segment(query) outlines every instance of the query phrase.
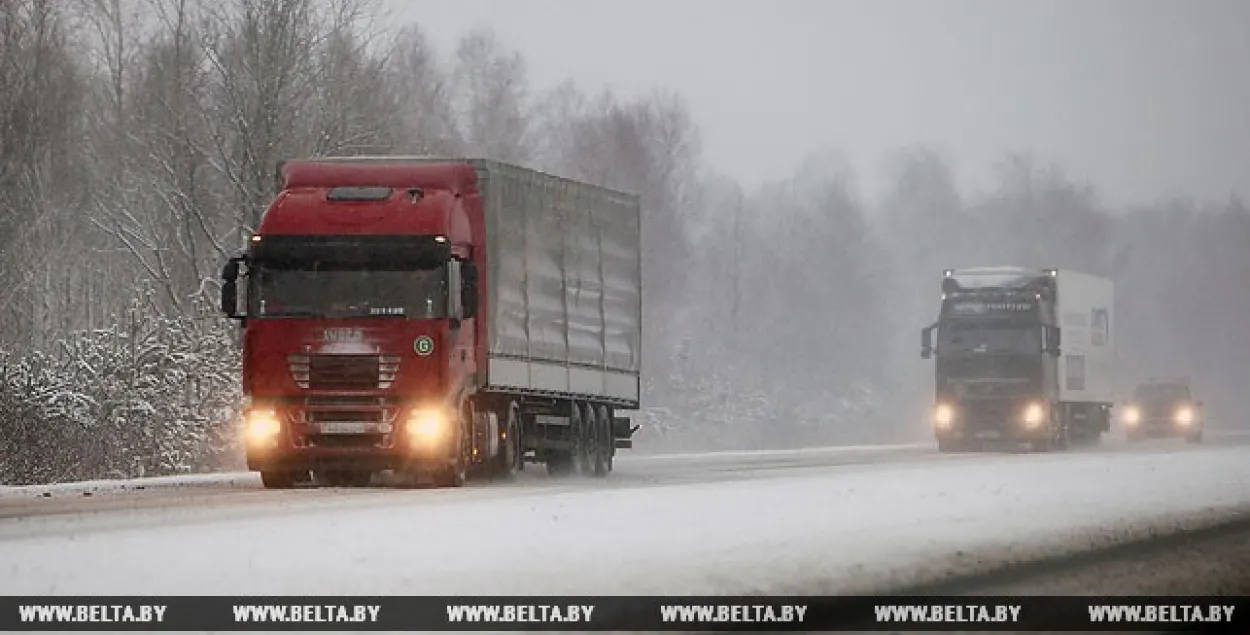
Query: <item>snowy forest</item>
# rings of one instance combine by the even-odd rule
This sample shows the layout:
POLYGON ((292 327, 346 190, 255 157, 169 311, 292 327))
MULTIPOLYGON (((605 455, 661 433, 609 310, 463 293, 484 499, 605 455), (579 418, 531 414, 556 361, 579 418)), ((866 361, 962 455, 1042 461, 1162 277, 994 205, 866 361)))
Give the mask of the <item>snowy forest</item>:
POLYGON ((1150 374, 1189 375, 1207 404, 1212 427, 1239 425, 1250 330, 1250 211, 1235 195, 1220 201, 1163 200, 1135 209, 1109 209, 1090 183, 1029 152, 1004 149, 994 187, 984 193, 961 192, 943 155, 922 147, 900 149, 891 162, 888 192, 868 197, 835 147, 811 154, 789 178, 750 190, 711 169, 700 149, 699 127, 673 86, 639 96, 587 91, 576 85, 537 86, 528 81, 525 60, 487 29, 465 32, 451 50, 437 50, 419 24, 395 25, 365 0, 5 0, 0 9, 0 483, 16 484, 240 468, 237 325, 217 314, 219 267, 243 245, 273 194, 273 168, 280 159, 318 155, 401 154, 490 157, 641 194, 644 208, 644 409, 638 451, 739 449, 926 439, 932 369, 919 358, 919 330, 934 320, 942 268, 996 264, 1066 267, 1112 276, 1117 284, 1119 350, 1125 385, 1150 374))

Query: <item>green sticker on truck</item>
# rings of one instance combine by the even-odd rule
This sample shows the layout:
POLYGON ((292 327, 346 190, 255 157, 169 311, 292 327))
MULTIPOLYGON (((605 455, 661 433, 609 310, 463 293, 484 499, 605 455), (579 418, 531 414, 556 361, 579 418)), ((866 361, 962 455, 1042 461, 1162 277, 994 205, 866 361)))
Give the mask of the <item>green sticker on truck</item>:
POLYGON ((430 355, 434 349, 434 341, 428 334, 417 337, 414 343, 414 349, 417 355, 424 357, 430 355))

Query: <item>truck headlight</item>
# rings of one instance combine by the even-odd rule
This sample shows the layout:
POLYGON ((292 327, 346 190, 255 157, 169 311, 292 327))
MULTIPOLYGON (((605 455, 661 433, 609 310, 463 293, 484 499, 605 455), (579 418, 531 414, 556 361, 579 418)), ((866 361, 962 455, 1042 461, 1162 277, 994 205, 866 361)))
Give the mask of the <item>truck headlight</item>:
POLYGON ((1177 410, 1175 417, 1177 423, 1183 426, 1189 425, 1193 422, 1194 416, 1193 410, 1187 407, 1177 410))
POLYGON ((268 409, 256 409, 247 411, 245 418, 245 435, 249 444, 256 445, 270 442, 280 433, 282 426, 276 412, 268 409))
POLYGON ((1029 403, 1023 411, 1022 418, 1023 422, 1031 428, 1035 427, 1041 423, 1046 415, 1044 409, 1039 403, 1029 403))
POLYGON ((442 441, 448 434, 448 418, 441 410, 433 409, 420 409, 412 412, 407 419, 406 430, 411 440, 415 443, 423 445, 429 445, 442 441))
POLYGON ((1132 406, 1130 406, 1125 409, 1122 417, 1124 422, 1129 425, 1134 425, 1138 423, 1141 415, 1139 409, 1132 406))
POLYGON ((953 408, 946 404, 937 404, 934 409, 933 415, 934 423, 939 427, 944 428, 950 426, 953 421, 954 415, 953 408))

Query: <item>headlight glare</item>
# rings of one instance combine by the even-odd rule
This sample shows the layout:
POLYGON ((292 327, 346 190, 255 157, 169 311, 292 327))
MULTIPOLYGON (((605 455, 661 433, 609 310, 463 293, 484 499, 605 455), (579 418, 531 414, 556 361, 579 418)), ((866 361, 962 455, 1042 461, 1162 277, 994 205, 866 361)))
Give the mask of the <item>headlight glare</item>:
POLYGON ((947 427, 953 422, 954 414, 953 410, 948 404, 937 404, 934 409, 933 417, 935 424, 939 427, 947 427))
POLYGON ((447 418, 441 411, 434 409, 422 409, 411 412, 407 421, 407 431, 411 439, 416 443, 427 444, 439 441, 447 434, 447 418))
POLYGON ((1182 425, 1188 425, 1192 423, 1194 418, 1193 410, 1187 407, 1185 407, 1178 410, 1176 414, 1176 422, 1182 425))
POLYGON ((254 409, 247 412, 245 418, 245 435, 250 444, 259 444, 271 441, 280 433, 282 426, 276 412, 268 409, 254 409))
POLYGON ((1138 408, 1130 406, 1125 409, 1123 416, 1123 421, 1127 424, 1132 425, 1137 424, 1140 420, 1140 412, 1138 408))
POLYGON ((1025 424, 1031 427, 1035 427, 1043 421, 1045 414, 1044 408, 1039 403, 1029 403, 1024 410, 1022 418, 1025 424))

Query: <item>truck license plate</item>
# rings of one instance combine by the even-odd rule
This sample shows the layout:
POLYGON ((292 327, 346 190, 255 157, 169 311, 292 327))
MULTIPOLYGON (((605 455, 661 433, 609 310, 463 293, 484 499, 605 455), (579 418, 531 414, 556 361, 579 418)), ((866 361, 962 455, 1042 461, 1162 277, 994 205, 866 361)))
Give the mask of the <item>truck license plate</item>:
POLYGON ((363 422, 322 422, 318 424, 319 429, 322 434, 362 434, 370 431, 370 424, 363 422))

